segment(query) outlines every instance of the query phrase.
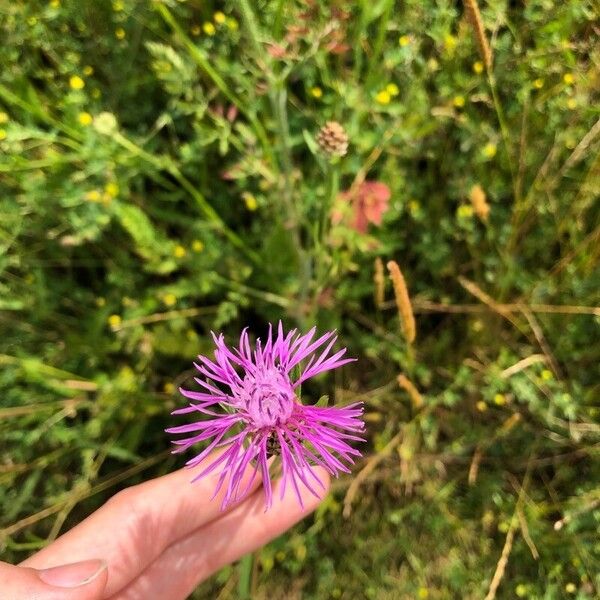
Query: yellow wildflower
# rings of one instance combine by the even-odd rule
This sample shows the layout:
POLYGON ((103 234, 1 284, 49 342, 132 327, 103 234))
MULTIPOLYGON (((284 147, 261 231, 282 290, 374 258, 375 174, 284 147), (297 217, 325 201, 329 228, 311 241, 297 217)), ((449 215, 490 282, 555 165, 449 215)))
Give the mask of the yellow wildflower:
POLYGON ((565 591, 570 594, 574 594, 577 590, 577 588, 575 584, 571 582, 570 582, 565 585, 565 591))
POLYGON ((124 9, 124 2, 121 0, 113 0, 112 5, 113 11, 118 12, 123 11, 124 9))
POLYGON ((399 44, 401 47, 405 47, 409 45, 411 40, 410 36, 406 35, 402 35, 399 39, 399 44))
POLYGON ((60 5, 60 0, 51 0, 50 2, 50 6, 53 8, 58 8, 60 5))
POLYGON ((416 200, 410 200, 408 204, 408 208, 410 213, 413 218, 419 216, 421 207, 419 202, 416 200))
POLYGON ((105 189, 106 194, 113 198, 117 197, 119 193, 119 186, 114 182, 110 182, 106 184, 105 189))
POLYGON ((70 87, 75 90, 80 90, 84 88, 85 84, 84 80, 80 77, 76 75, 74 75, 70 77, 69 82, 70 87))
POLYGON ((195 252, 202 252, 204 248, 204 243, 200 240, 194 240, 192 244, 192 250, 195 252))
POLYGON ((494 395, 494 403, 499 406, 502 406, 506 404, 506 397, 502 394, 499 393, 494 395))
POLYGON ((483 73, 484 69, 484 64, 480 61, 475 61, 477 62, 473 63, 473 70, 476 74, 480 74, 483 73))
POLYGON ((544 369, 541 373, 541 379, 545 381, 549 381, 553 379, 553 375, 552 371, 548 370, 549 369, 544 369))
POLYGON ((114 315, 109 316, 108 321, 109 326, 114 330, 119 328, 122 322, 122 318, 118 315, 116 314, 112 314, 114 315))
POLYGON ((186 250, 183 246, 179 245, 176 245, 173 251, 175 257, 179 258, 183 258, 186 254, 186 250))
POLYGON ((122 40, 126 37, 126 33, 124 29, 121 27, 120 27, 115 30, 115 35, 117 39, 122 40))
POLYGON ((465 100, 464 96, 460 95, 458 95, 454 97, 453 101, 453 105, 457 108, 461 108, 465 106, 465 100))
POLYGON ((94 70, 92 66, 88 65, 84 67, 83 71, 84 75, 89 76, 91 76, 94 72, 94 70))
POLYGON ((87 112, 80 112, 78 116, 78 120, 81 125, 86 126, 90 125, 93 121, 93 119, 91 115, 87 112))
POLYGON ((544 83, 545 83, 544 79, 540 78, 536 78, 533 83, 533 87, 536 89, 540 89, 544 87, 544 83))
POLYGON ((399 90, 398 86, 394 83, 390 83, 385 88, 389 95, 393 97, 399 95, 399 90))
POLYGON ((96 305, 96 306, 101 307, 105 306, 106 302, 106 299, 103 297, 96 297, 95 301, 96 305))
POLYGON ((2 129, 0 129, 0 141, 5 139, 7 137, 7 133, 6 130, 2 129))
POLYGON ((92 191, 88 191, 85 195, 85 199, 91 202, 99 202, 101 199, 101 195, 99 191, 97 190, 90 190, 92 191))
POLYGON ((253 211, 257 210, 258 206, 257 200, 256 199, 254 195, 248 192, 244 192, 243 194, 242 192, 242 199, 244 200, 246 207, 249 211, 253 211))
POLYGON ((226 19, 226 17, 224 13, 220 11, 218 11, 214 13, 213 18, 216 23, 221 24, 225 23, 226 19))
POLYGON ((209 35, 210 36, 214 36, 216 32, 216 29, 214 25, 210 22, 205 22, 202 27, 205 34, 209 35))
POLYGON ((226 24, 227 22, 227 26, 231 31, 235 31, 239 29, 239 25, 236 19, 232 18, 228 18, 226 24))
POLYGON ((439 63, 436 59, 432 57, 427 62, 427 69, 433 72, 437 71, 439 67, 439 63))
POLYGON ((565 73, 563 77, 564 84, 571 85, 574 83, 575 79, 574 75, 571 73, 565 73))
POLYGON ((518 584, 515 589, 515 593, 517 597, 522 598, 526 596, 527 594, 527 587, 523 584, 518 584))
POLYGON ((163 301, 166 306, 171 307, 175 305, 177 301, 177 297, 172 293, 168 293, 163 297, 163 301))
POLYGON ((311 95, 315 98, 321 98, 323 94, 323 92, 321 88, 317 86, 315 86, 310 89, 310 91, 311 95))
POLYGON ((486 403, 482 400, 481 400, 476 403, 476 407, 479 412, 485 412, 487 409, 488 408, 486 403))
POLYGON ((576 99, 572 98, 569 98, 566 104, 568 109, 573 110, 576 108, 577 108, 577 103, 576 99))
POLYGON ((32 16, 27 19, 27 23, 31 26, 33 26, 37 24, 38 20, 36 17, 32 16))
POLYGON ((175 392, 175 388, 176 389, 174 384, 170 382, 168 382, 163 385, 163 391, 168 394, 172 394, 175 392))
POLYGON ((386 90, 381 90, 376 94, 375 98, 376 102, 382 105, 386 105, 390 103, 391 99, 391 97, 390 93, 386 90))
POLYGON ((425 587, 420 587, 418 590, 418 596, 419 600, 425 600, 429 597, 429 593, 427 588, 425 587))
POLYGON ((453 53, 457 45, 457 38, 450 34, 447 34, 444 38, 444 44, 445 48, 449 53, 453 53))
POLYGON ((457 217, 460 219, 468 219, 472 217, 473 215, 473 207, 470 205, 463 204, 458 207, 457 212, 457 217))
POLYGON ((0 112, 0 124, 4 124, 8 122, 9 121, 9 117, 7 113, 5 112, 0 112))
POLYGON ((492 158, 496 155, 497 151, 497 146, 494 144, 490 142, 483 147, 482 151, 483 155, 487 158, 492 158))

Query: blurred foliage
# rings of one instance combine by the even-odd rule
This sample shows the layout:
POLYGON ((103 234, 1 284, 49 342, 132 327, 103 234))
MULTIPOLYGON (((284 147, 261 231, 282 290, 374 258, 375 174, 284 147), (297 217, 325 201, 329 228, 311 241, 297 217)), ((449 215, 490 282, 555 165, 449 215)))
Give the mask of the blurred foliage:
MULTIPOLYGON (((481 3, 483 19, 493 52, 493 69, 487 74, 461 3, 447 1, 205 2, 198 0, 16 0, 0 3, 0 280, 0 545, 5 560, 18 560, 47 543, 122 487, 176 468, 163 432, 195 354, 210 351, 211 328, 234 334, 247 324, 259 335, 269 321, 339 328, 344 344, 361 360, 328 383, 321 379, 304 393, 334 395, 338 403, 362 398, 366 404, 370 440, 358 470, 376 459, 377 465, 356 488, 349 518, 341 516, 350 478, 340 481, 316 515, 257 554, 253 584, 257 598, 482 598, 486 594, 504 547, 509 558, 497 592, 497 598, 593 598, 600 589, 599 393, 600 169, 598 5, 586 0, 481 3), (330 210, 355 210, 338 204, 337 189, 347 190, 365 180, 386 183, 392 194, 382 225, 356 232, 344 217, 331 229, 330 210), (382 306, 373 301, 374 258, 400 262, 418 318, 414 348, 404 343, 390 286, 382 306), (347 156, 331 163, 319 154, 313 135, 330 119, 343 123, 351 142, 347 156), (420 391, 424 404, 415 407, 395 379, 402 371, 420 391), (472 198, 475 184, 483 190, 486 210, 472 198)), ((198 597, 235 597, 236 567, 229 567, 199 589, 198 597)))

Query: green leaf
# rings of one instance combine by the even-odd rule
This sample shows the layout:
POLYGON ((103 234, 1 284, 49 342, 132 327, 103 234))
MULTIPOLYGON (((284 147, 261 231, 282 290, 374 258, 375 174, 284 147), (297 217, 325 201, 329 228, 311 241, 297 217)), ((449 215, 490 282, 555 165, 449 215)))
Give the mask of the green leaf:
POLYGON ((319 398, 319 399, 315 405, 317 407, 327 407, 329 402, 329 397, 328 395, 324 395, 319 398))

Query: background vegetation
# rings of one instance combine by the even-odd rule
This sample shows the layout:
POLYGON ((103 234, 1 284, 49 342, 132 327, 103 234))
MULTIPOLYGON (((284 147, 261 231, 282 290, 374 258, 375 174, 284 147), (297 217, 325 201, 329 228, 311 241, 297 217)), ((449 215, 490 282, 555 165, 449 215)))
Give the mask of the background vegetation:
MULTIPOLYGON (((353 477, 341 480, 315 516, 256 555, 252 584, 256 598, 598 598, 600 583, 599 398, 600 165, 598 4, 587 0, 482 1, 484 55, 461 2, 423 0, 208 2, 197 0, 13 0, 0 3, 0 402, 0 544, 3 560, 21 560, 95 509, 119 488, 179 467, 164 433, 195 354, 210 351, 209 330, 264 332, 267 321, 340 330, 343 342, 361 361, 305 390, 315 400, 324 392, 340 403, 362 398, 366 405, 369 439, 353 477), (416 340, 410 345, 401 331, 392 289, 374 264, 397 260, 406 279, 416 320, 416 340), (313 138, 325 121, 340 121, 350 140, 347 156, 329 162, 313 138), (370 218, 366 231, 355 219, 370 218)), ((202 586, 196 597, 235 598, 239 574, 235 565, 202 586)))

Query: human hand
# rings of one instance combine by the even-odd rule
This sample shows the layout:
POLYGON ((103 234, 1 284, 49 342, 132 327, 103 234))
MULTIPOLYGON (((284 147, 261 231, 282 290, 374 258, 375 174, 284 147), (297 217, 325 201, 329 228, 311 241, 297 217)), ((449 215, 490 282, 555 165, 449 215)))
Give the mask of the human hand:
MULTIPOLYGON (((304 509, 300 508, 296 497, 288 488, 281 501, 278 494, 279 482, 275 485, 273 507, 265 513, 263 493, 258 480, 254 482, 251 495, 220 513, 220 496, 210 501, 219 472, 190 485, 194 473, 186 468, 168 475, 131 487, 120 492, 84 521, 18 566, 0 562, 0 599, 5 600, 164 600, 184 600, 198 584, 223 566, 258 548, 279 535, 316 508, 320 501, 306 490, 302 490, 304 509)), ((313 468, 326 487, 330 483, 327 473, 318 466, 313 468)), ((248 467, 245 477, 248 481, 253 468, 248 467)))

